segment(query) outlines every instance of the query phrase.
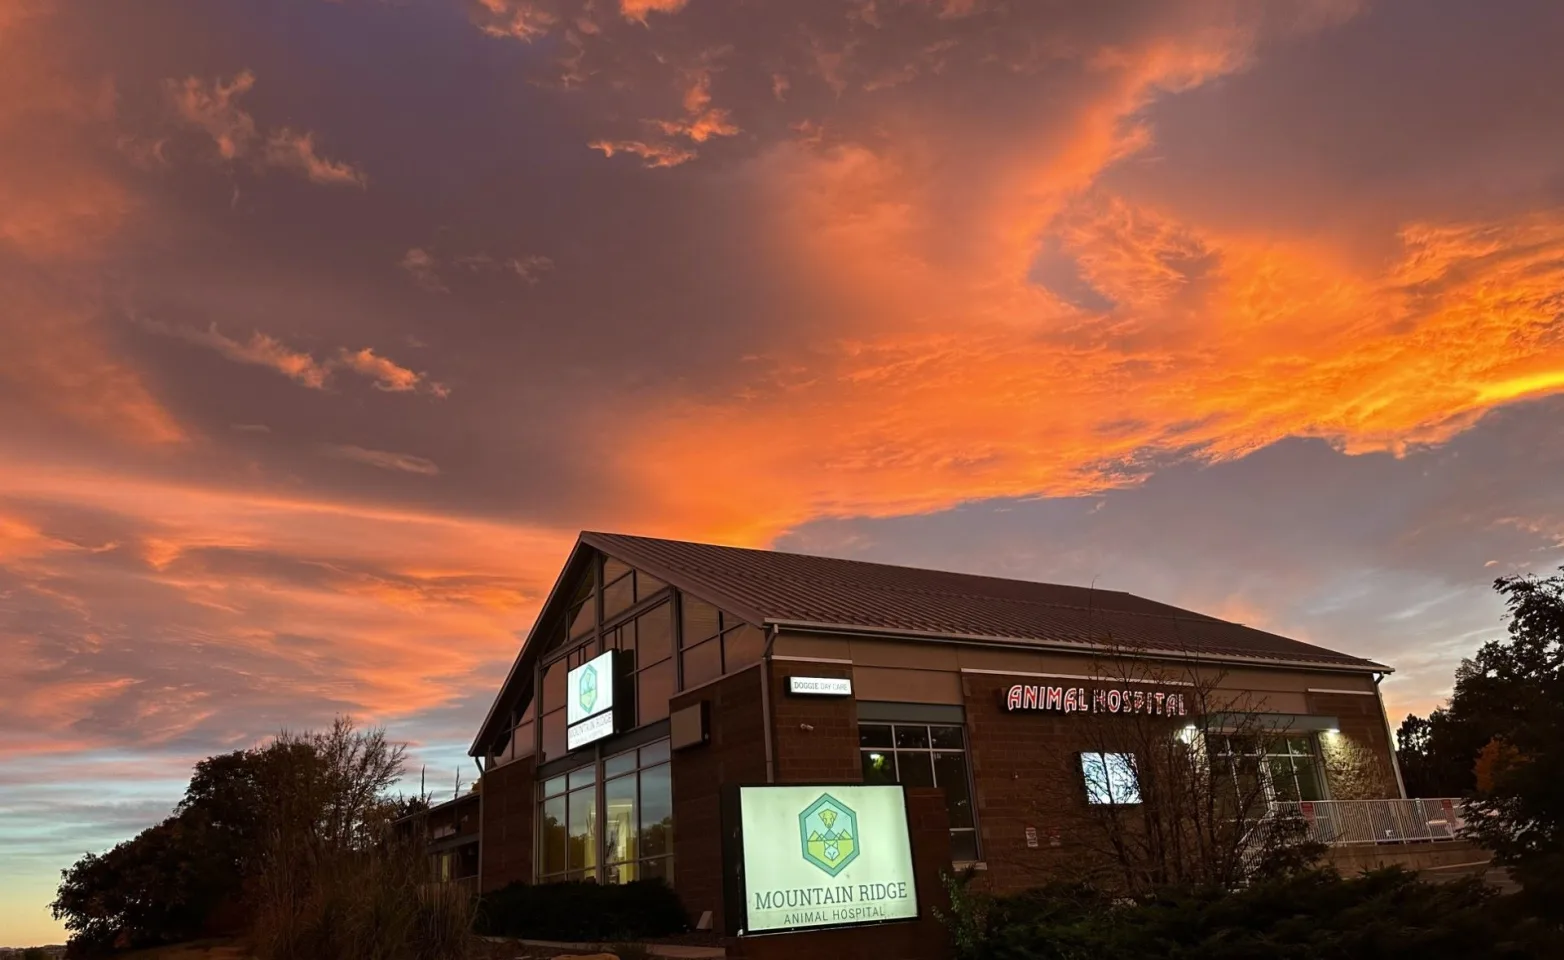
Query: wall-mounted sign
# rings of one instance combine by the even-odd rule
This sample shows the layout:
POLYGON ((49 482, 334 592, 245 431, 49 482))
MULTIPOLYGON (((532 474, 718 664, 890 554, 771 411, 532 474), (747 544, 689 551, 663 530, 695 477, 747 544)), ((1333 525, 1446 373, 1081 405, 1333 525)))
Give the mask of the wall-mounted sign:
POLYGON ((1187 707, 1184 694, 1166 691, 1031 685, 1015 684, 1010 687, 1003 698, 1006 711, 1040 711, 1070 713, 1144 714, 1166 716, 1187 716, 1187 707))
POLYGON ((612 712, 598 714, 580 723, 567 727, 567 751, 572 751, 596 741, 612 735, 615 731, 614 716, 612 712))
POLYGON ((566 690, 567 750, 572 750, 615 733, 614 694, 615 690, 614 651, 610 650, 566 673, 566 690))
POLYGON ((905 797, 901 786, 844 784, 828 786, 773 786, 737 788, 738 840, 741 871, 731 893, 743 898, 741 910, 730 907, 729 916, 737 919, 744 934, 917 919, 918 907, 905 797))
POLYGON ((852 681, 847 678, 832 678, 789 676, 789 693, 801 695, 838 696, 852 696, 852 681))

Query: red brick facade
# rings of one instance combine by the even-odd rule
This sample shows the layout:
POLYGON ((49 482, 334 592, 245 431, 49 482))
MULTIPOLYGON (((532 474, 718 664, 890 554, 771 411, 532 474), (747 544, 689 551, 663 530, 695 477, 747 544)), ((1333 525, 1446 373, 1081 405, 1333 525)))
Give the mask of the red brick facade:
POLYGON ((764 728, 759 665, 703 687, 674 697, 670 707, 675 711, 703 700, 709 703, 709 743, 674 752, 672 760, 672 794, 674 817, 675 885, 694 923, 704 911, 712 911, 713 930, 724 930, 720 789, 723 784, 760 783, 765 781, 764 728))
POLYGON ((799 782, 861 782, 862 776, 857 724, 857 701, 852 697, 793 696, 787 692, 789 676, 806 674, 812 677, 831 678, 852 678, 851 666, 830 664, 777 662, 772 664, 772 710, 776 741, 776 781, 780 783, 799 782))
POLYGON ((480 787, 482 810, 482 837, 480 853, 480 890, 484 892, 501 888, 515 882, 531 882, 533 869, 534 762, 531 757, 506 764, 484 774, 480 787))

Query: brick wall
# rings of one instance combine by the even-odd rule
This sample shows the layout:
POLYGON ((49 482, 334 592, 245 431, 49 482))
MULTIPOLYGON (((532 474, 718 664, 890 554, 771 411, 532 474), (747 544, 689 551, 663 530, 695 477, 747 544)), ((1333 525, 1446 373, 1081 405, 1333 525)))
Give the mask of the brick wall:
POLYGON ((1399 795, 1391 755, 1391 748, 1379 697, 1364 695, 1308 693, 1308 701, 1311 714, 1338 717, 1340 733, 1319 735, 1331 799, 1352 800, 1394 798, 1399 795))
POLYGON ((778 783, 821 781, 855 783, 863 780, 858 738, 856 700, 852 697, 797 696, 787 694, 788 676, 798 674, 827 678, 852 678, 851 666, 829 664, 797 664, 784 661, 772 664, 772 710, 776 741, 776 779, 778 783))
POLYGON ((936 789, 908 789, 909 828, 914 860, 914 872, 921 912, 919 920, 854 928, 743 938, 728 948, 728 956, 748 960, 799 960, 803 958, 829 958, 833 960, 944 960, 950 956, 948 936, 933 912, 949 908, 940 874, 949 869, 950 854, 948 821, 943 792, 936 789))
POLYGON ((503 887, 516 881, 531 882, 533 860, 534 759, 528 758, 506 764, 484 774, 480 786, 482 810, 482 837, 480 890, 485 892, 503 887))
POLYGON ((676 751, 672 758, 672 786, 674 817, 675 887, 691 916, 692 925, 704 911, 712 911, 714 931, 723 928, 720 787, 725 784, 765 782, 760 666, 672 698, 671 707, 674 711, 703 700, 709 702, 709 743, 676 751))
POLYGON ((1090 820, 1076 754, 1086 749, 1110 749, 1115 745, 1102 742, 1103 732, 1089 728, 1095 722, 1088 714, 1006 713, 1002 707, 1002 694, 1015 681, 1008 677, 968 674, 962 679, 982 857, 987 869, 980 880, 995 892, 1013 892, 1059 878, 1084 878, 1106 866, 1096 849, 1101 840, 1090 820), (1027 846, 1027 827, 1036 830, 1037 847, 1027 846))

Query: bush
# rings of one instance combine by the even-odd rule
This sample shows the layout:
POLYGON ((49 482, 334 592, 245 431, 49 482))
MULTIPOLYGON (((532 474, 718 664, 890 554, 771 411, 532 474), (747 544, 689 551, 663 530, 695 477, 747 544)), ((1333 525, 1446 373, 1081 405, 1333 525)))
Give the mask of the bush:
POLYGON ((1261 883, 1235 892, 1216 890, 1166 890, 1130 902, 1080 886, 1054 886, 986 902, 984 927, 978 934, 952 927, 967 944, 962 960, 1145 960, 1148 956, 1172 960, 1329 960, 1372 957, 1376 960, 1469 960, 1476 958, 1522 958, 1564 955, 1564 948, 1537 919, 1523 917, 1514 898, 1500 897, 1476 880, 1430 884, 1396 868, 1344 879, 1331 871, 1311 871, 1261 883))
POLYGON ((479 903, 475 927, 480 934, 548 940, 599 942, 668 936, 687 930, 686 911, 675 893, 663 880, 642 880, 625 884, 605 885, 583 882, 556 883, 533 885, 517 883, 483 896, 479 903))

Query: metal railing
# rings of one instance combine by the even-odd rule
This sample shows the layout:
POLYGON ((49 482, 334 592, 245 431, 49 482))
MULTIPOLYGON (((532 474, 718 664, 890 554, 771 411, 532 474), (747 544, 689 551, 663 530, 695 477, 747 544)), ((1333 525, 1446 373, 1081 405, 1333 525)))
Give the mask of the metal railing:
POLYGON ((1287 802, 1272 802, 1266 818, 1301 820, 1305 826, 1307 839, 1329 845, 1376 844, 1456 840, 1464 823, 1463 801, 1457 798, 1425 798, 1419 799, 1347 800, 1287 802))

